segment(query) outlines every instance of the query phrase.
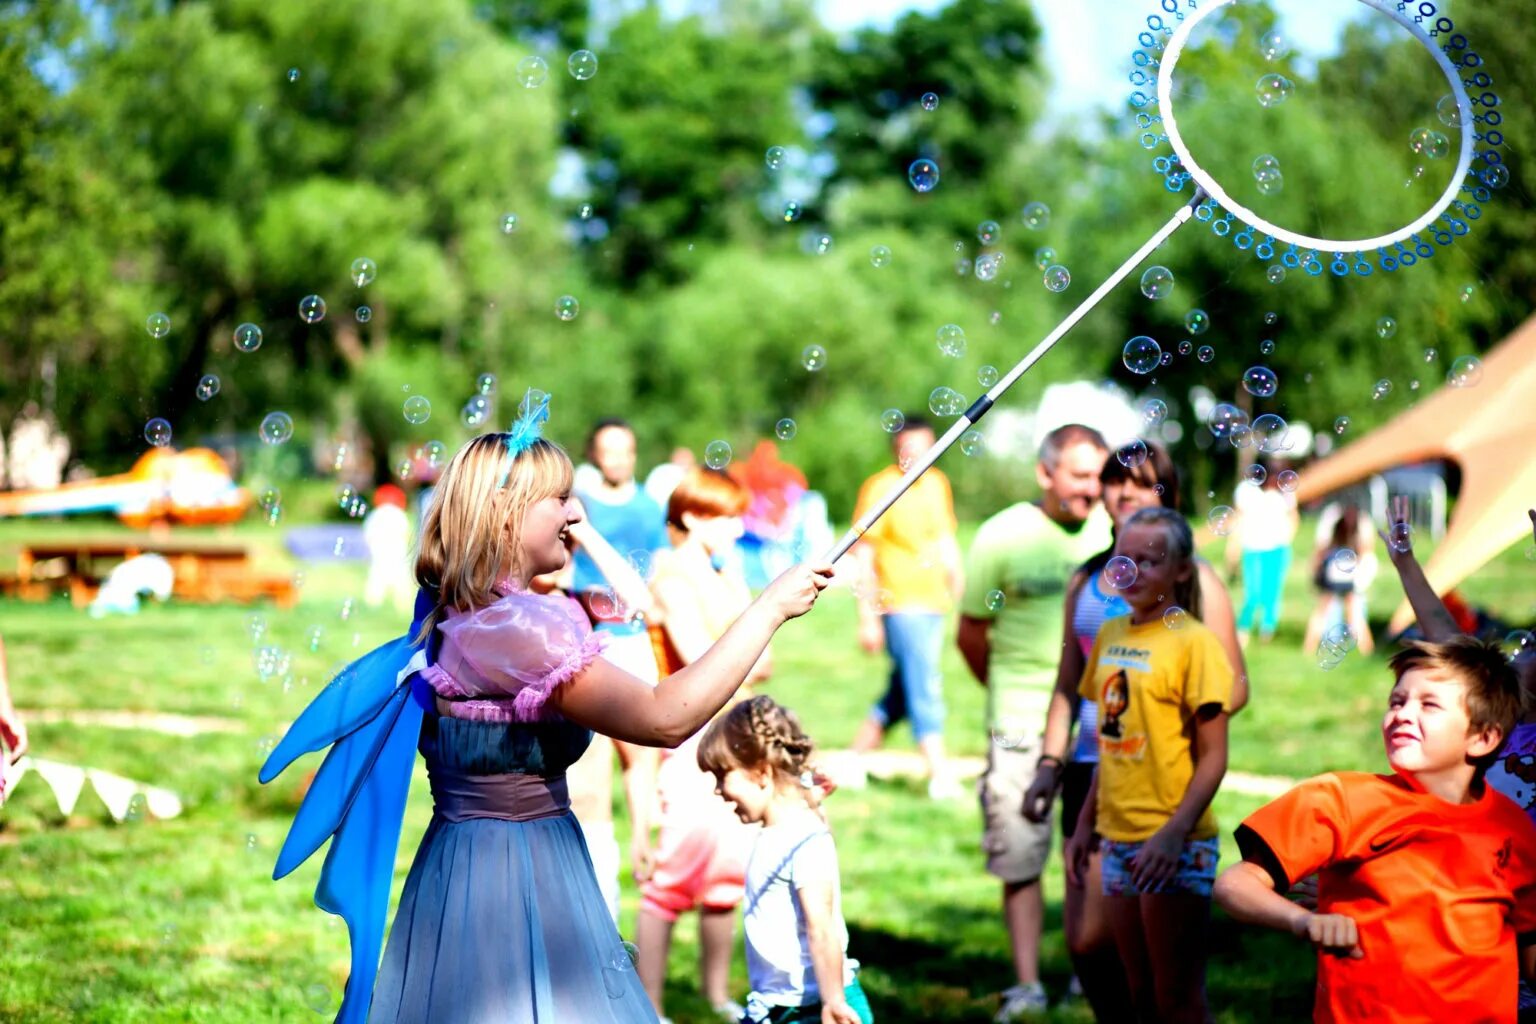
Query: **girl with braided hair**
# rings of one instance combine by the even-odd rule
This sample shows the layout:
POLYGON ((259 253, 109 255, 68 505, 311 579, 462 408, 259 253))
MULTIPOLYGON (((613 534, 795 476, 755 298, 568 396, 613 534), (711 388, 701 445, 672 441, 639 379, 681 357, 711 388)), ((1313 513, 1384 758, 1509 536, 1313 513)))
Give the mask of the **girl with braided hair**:
POLYGON ((858 962, 847 957, 848 934, 841 907, 839 871, 835 845, 820 807, 820 791, 809 763, 814 747, 795 715, 766 696, 757 696, 736 705, 712 723, 700 741, 698 766, 713 775, 718 792, 744 823, 762 825, 747 866, 743 917, 750 991, 743 1024, 873 1024, 872 1012, 856 977, 858 962))

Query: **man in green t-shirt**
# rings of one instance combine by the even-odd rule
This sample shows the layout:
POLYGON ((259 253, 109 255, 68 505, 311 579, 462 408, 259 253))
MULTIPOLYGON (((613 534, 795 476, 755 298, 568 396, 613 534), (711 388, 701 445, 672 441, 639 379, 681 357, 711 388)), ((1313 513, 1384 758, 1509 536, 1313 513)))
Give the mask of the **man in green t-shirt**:
POLYGON ((1036 771, 1045 717, 1061 655, 1064 591, 1072 571, 1111 542, 1111 522, 1099 502, 1099 476, 1108 450, 1101 435, 1089 427, 1073 423, 1053 430, 1041 444, 1036 472, 1042 495, 1038 503, 1020 503, 997 513, 980 526, 967 556, 957 644, 970 670, 988 691, 989 759, 981 790, 988 870, 1002 881, 1004 911, 1018 983, 1004 992, 998 1024, 1047 1008, 1048 1002, 1037 971, 1044 912, 1041 878, 1051 842, 1050 822, 1034 823, 1023 815, 1023 797, 1036 771))

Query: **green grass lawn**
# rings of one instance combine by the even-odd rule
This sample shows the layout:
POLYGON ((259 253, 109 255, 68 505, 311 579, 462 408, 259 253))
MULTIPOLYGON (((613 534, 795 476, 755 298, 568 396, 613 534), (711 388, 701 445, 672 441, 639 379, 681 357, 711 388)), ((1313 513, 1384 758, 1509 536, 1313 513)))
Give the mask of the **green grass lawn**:
MULTIPOLYGON (((66 604, 0 603, 15 699, 23 708, 162 711, 230 720, 234 729, 185 739, 145 730, 39 723, 30 729, 36 755, 105 769, 172 788, 188 805, 177 821, 116 825, 88 792, 69 822, 61 822, 40 779, 27 779, 0 818, 0 1022, 315 1021, 334 1011, 347 971, 346 929, 310 903, 320 857, 281 883, 270 882, 271 865, 295 804, 299 770, 263 788, 255 777, 265 749, 337 666, 400 631, 400 617, 348 604, 362 586, 359 565, 306 566, 301 604, 290 613, 268 608, 152 606, 136 617, 91 620, 66 604), (291 657, 291 678, 259 678, 256 651, 262 646, 282 647, 291 657)), ((837 793, 828 806, 837 827, 851 945, 880 1021, 988 1021, 997 991, 1011 982, 996 885, 983 871, 975 802, 931 803, 914 783, 874 783, 867 791, 837 793)), ((1328 673, 1297 651, 1310 598, 1303 569, 1293 566, 1283 628, 1273 644, 1252 648, 1253 703, 1233 724, 1231 765, 1240 771, 1301 777, 1330 769, 1377 769, 1383 764, 1376 729, 1388 679, 1382 659, 1354 655, 1328 673)), ((819 745, 844 746, 883 684, 884 662, 857 649, 853 603, 835 591, 806 619, 787 625, 775 650, 776 674, 769 691, 799 712, 819 745)), ((1309 953, 1285 937, 1251 932, 1218 918, 1210 962, 1211 1001, 1221 1022, 1293 1020, 1306 1017, 1313 977, 1309 953)), ((945 665, 949 744, 959 754, 985 753, 982 694, 950 650, 945 665)), ((1529 564, 1517 550, 1463 588, 1469 597, 1517 620, 1530 620, 1529 564)), ((668 1010, 679 1024, 710 1019, 695 991, 693 925, 685 921, 674 951, 668 1010)), ((1050 916, 1044 951, 1045 982, 1054 995, 1064 994, 1069 968, 1059 930, 1060 864, 1054 857, 1046 882, 1050 916)), ((402 879, 431 806, 426 786, 417 780, 397 866, 402 879)), ((258 547, 272 570, 289 570, 274 531, 251 525, 234 533, 258 547)), ((8 546, 29 533, 75 533, 79 525, 0 524, 0 569, 8 546)), ((1226 832, 1258 802, 1223 791, 1216 806, 1226 832)), ((1389 570, 1374 588, 1373 618, 1389 616, 1397 596, 1389 570)), ((631 935, 637 897, 626 882, 622 930, 631 935)), ((1045 1019, 1085 1022, 1087 1011, 1067 1007, 1045 1019)), ((734 990, 745 993, 745 970, 738 954, 734 990)))

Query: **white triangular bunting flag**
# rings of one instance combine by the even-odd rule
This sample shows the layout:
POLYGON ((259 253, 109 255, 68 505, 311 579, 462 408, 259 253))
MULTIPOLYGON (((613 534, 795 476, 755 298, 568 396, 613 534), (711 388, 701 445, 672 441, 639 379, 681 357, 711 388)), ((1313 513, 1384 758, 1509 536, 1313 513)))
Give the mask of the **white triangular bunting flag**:
POLYGON ((157 819, 168 819, 178 817, 184 808, 178 796, 172 791, 158 787, 146 786, 143 790, 149 812, 157 819))
POLYGON ((90 769, 88 775, 95 789, 115 821, 121 822, 126 817, 132 797, 138 789, 138 784, 132 780, 98 769, 90 769))
POLYGON ((54 794, 60 813, 66 817, 72 813, 86 778, 86 770, 77 766, 34 758, 31 765, 47 783, 54 794))

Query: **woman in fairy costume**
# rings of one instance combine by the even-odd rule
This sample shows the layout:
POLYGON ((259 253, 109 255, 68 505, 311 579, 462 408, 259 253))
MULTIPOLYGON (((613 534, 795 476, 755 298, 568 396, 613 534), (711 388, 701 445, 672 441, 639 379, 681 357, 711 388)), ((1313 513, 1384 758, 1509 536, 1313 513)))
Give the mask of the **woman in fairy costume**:
POLYGON ((581 514, 570 498, 572 466, 562 449, 538 436, 549 399, 531 391, 511 433, 482 435, 465 445, 447 465, 423 530, 415 574, 421 587, 411 631, 350 665, 297 720, 262 770, 267 782, 301 753, 333 745, 282 848, 274 875, 281 878, 333 836, 316 894, 316 904, 348 920, 353 966, 338 1022, 556 1023, 652 1022, 656 1019, 606 908, 566 792, 564 772, 597 732, 640 745, 674 746, 702 727, 733 695, 782 623, 806 612, 830 579, 831 567, 796 567, 771 584, 707 653, 654 688, 600 658, 601 643, 578 608, 565 598, 528 592, 529 579, 564 566, 565 533, 581 514), (427 763, 435 810, 406 881, 381 967, 378 960, 400 823, 417 746, 427 763))

